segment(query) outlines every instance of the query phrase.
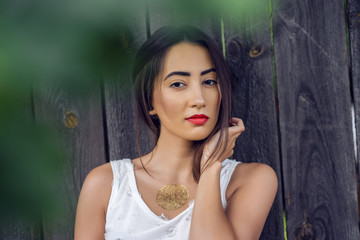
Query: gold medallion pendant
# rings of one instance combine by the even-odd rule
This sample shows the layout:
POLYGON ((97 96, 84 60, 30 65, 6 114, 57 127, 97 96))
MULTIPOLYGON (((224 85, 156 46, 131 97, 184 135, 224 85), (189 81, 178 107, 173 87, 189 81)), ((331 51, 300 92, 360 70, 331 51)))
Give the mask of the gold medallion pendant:
POLYGON ((184 186, 179 184, 170 184, 163 186, 158 192, 156 197, 156 201, 158 205, 162 208, 166 210, 175 210, 180 208, 186 204, 188 202, 189 198, 189 193, 188 189, 184 186))

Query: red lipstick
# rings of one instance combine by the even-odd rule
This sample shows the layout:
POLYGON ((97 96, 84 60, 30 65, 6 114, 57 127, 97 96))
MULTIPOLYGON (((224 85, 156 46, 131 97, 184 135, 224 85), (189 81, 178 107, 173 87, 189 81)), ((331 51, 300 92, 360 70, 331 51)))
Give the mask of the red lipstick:
POLYGON ((186 120, 196 125, 202 125, 206 123, 209 117, 203 114, 196 114, 192 116, 191 115, 188 119, 187 117, 186 120))

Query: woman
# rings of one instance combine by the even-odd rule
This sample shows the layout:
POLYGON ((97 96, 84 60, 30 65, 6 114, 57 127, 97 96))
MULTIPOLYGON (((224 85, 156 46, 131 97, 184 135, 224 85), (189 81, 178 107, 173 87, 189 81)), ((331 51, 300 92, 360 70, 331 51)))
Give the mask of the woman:
POLYGON ((221 52, 210 38, 198 30, 190 27, 163 27, 153 34, 140 49, 136 59, 134 70, 135 92, 138 116, 149 126, 156 136, 156 145, 150 153, 132 160, 128 159, 113 161, 96 168, 89 173, 83 185, 78 204, 75 228, 75 239, 105 239, 253 239, 258 240, 277 191, 277 178, 272 168, 264 164, 256 163, 240 163, 226 158, 232 156, 236 138, 245 130, 242 119, 231 117, 231 94, 230 73, 221 52))

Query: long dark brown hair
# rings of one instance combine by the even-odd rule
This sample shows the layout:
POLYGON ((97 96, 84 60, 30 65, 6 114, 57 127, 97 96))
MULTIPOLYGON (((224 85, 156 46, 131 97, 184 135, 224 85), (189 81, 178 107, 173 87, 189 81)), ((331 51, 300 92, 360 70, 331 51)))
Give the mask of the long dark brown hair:
MULTIPOLYGON (((157 30, 142 46, 136 55, 133 73, 135 92, 135 98, 137 110, 137 143, 139 155, 141 153, 139 131, 139 124, 140 120, 144 121, 148 127, 152 130, 155 136, 155 145, 160 135, 161 124, 159 119, 150 115, 149 111, 153 109, 152 104, 154 84, 163 66, 164 59, 167 52, 171 47, 181 42, 188 42, 197 44, 206 48, 209 52, 215 67, 222 97, 219 112, 218 120, 213 130, 208 137, 199 141, 194 141, 195 148, 195 152, 193 160, 193 175, 195 182, 198 182, 202 171, 207 167, 207 163, 201 170, 201 159, 204 147, 209 140, 220 130, 220 136, 217 146, 219 146, 212 154, 209 159, 225 151, 225 147, 227 143, 228 133, 227 129, 230 123, 231 117, 231 73, 222 53, 213 40, 204 33, 194 27, 186 26, 180 27, 166 26, 157 30)), ((146 170, 141 158, 140 158, 142 166, 146 170)))

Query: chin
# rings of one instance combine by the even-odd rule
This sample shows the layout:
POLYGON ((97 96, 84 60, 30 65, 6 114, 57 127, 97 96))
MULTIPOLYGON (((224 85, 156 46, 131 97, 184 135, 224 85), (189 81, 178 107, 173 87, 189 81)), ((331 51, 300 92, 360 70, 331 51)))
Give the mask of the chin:
POLYGON ((190 134, 192 135, 187 137, 189 138, 188 139, 192 141, 200 141, 205 139, 209 136, 211 132, 207 133, 190 134))
POLYGON ((207 138, 193 138, 188 140, 193 141, 201 141, 207 138))
POLYGON ((211 127, 209 126, 205 128, 198 128, 194 129, 187 134, 187 139, 193 141, 200 141, 206 139, 212 132, 214 130, 215 126, 211 127))

